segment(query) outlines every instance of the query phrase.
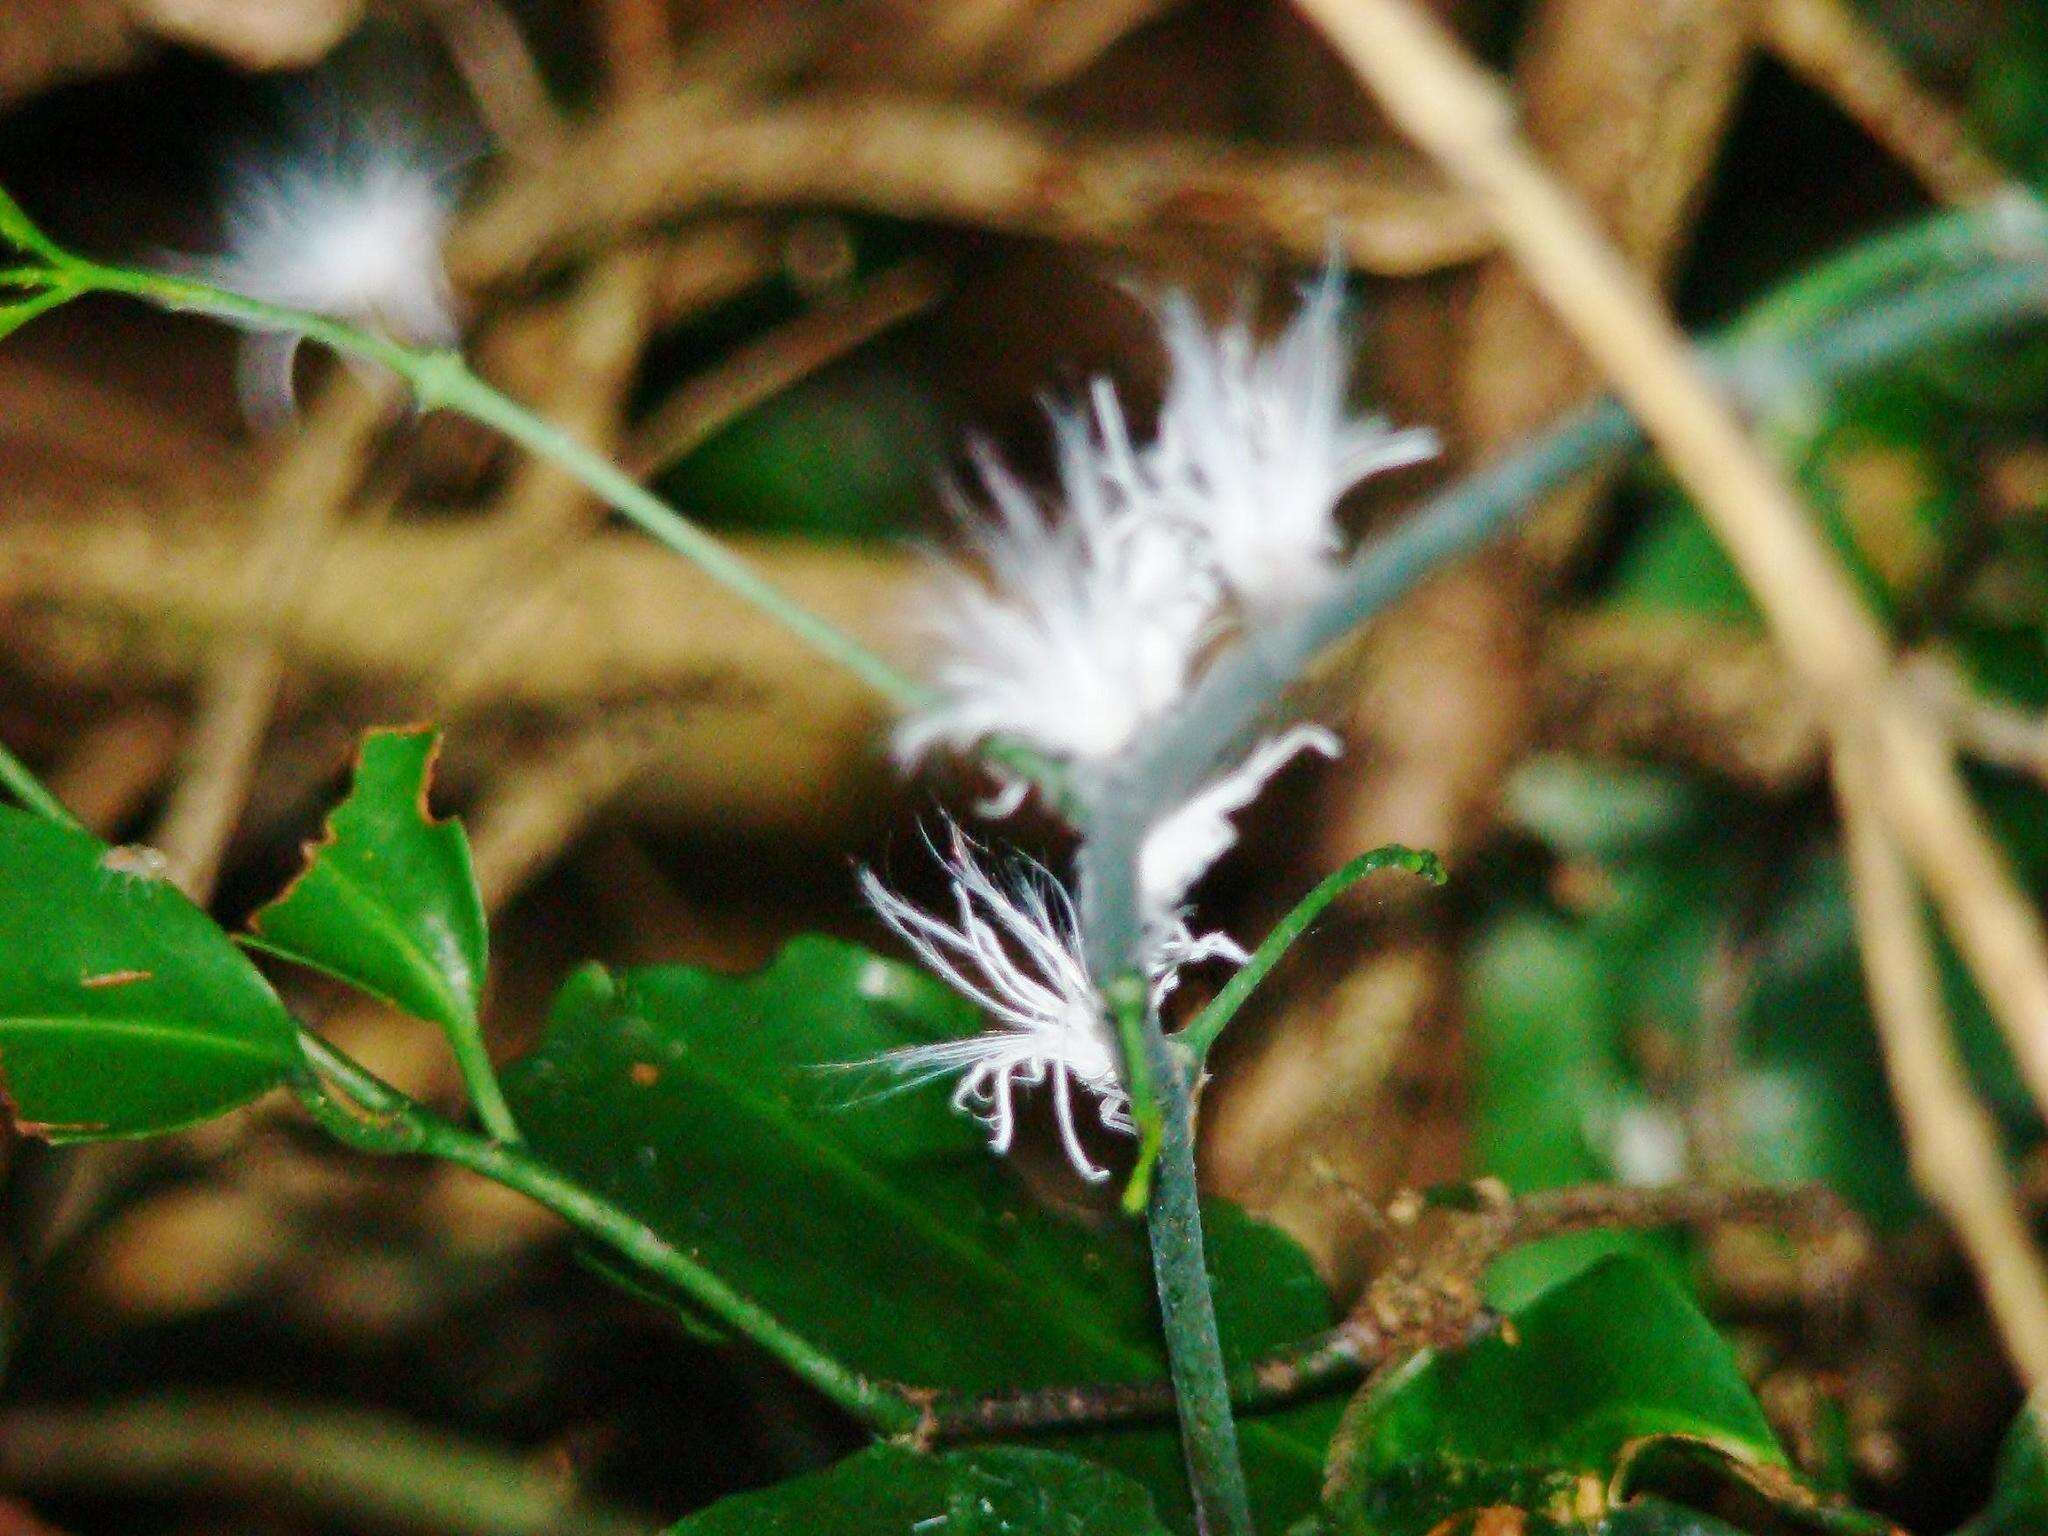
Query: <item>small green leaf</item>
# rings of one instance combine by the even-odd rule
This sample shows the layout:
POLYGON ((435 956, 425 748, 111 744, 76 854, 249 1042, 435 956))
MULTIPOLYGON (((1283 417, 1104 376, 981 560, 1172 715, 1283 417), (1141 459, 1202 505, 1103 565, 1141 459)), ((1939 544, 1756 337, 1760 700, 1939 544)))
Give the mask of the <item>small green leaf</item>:
MULTIPOLYGON (((950 1109, 945 1084, 906 1087, 883 1069, 859 1066, 894 1048, 971 1033, 980 1023, 971 1007, 925 974, 834 940, 797 939, 763 972, 735 978, 684 967, 582 972, 565 987, 540 1046, 506 1073, 507 1093, 529 1143, 553 1164, 634 1213, 816 1345, 868 1377, 968 1392, 1164 1377, 1149 1266, 1137 1228, 1109 1217, 1087 1226, 1051 1215, 989 1150, 974 1123, 950 1109)), ((1329 1327, 1328 1297, 1300 1249, 1279 1234, 1220 1204, 1210 1212, 1209 1246, 1227 1352, 1237 1363, 1329 1327)), ((1243 1424, 1247 1472, 1275 1530, 1313 1505, 1335 1407, 1326 1401, 1243 1424)), ((1143 1479, 1169 1520, 1184 1518, 1184 1471, 1173 1430, 1147 1427, 1063 1442, 1143 1479)))
POLYGON ((1720 1336, 1657 1264, 1615 1256, 1556 1287, 1516 1315, 1503 1335, 1454 1354, 1429 1354, 1366 1393, 1354 1407, 1360 1432, 1342 1469, 1343 1490, 1325 1512, 1325 1532, 1421 1536, 1463 1512, 1500 1506, 1528 1512, 1543 1530, 1602 1531, 1634 1489, 1632 1473, 1655 1452, 1705 1455, 1749 1481, 1793 1494, 1775 1438, 1720 1336))
POLYGON ((284 894, 254 915, 248 942, 266 951, 315 967, 464 1038, 474 1033, 487 959, 486 921, 466 838, 458 821, 433 821, 425 800, 439 738, 430 728, 373 731, 364 739, 352 790, 331 816, 324 839, 309 848, 309 863, 284 894))
POLYGON ((671 1528, 667 1536, 897 1536, 915 1532, 939 1536, 1165 1536, 1146 1489, 1118 1473, 1071 1456, 1024 1448, 993 1447, 929 1456, 887 1444, 859 1453, 827 1470, 756 1492, 728 1498, 671 1528))
POLYGON ((0 1087, 20 1126, 56 1141, 158 1135, 218 1115, 277 1086, 299 1060, 295 1026, 264 978, 216 925, 166 881, 146 851, 110 848, 83 831, 8 808, 0 808, 0 1087))

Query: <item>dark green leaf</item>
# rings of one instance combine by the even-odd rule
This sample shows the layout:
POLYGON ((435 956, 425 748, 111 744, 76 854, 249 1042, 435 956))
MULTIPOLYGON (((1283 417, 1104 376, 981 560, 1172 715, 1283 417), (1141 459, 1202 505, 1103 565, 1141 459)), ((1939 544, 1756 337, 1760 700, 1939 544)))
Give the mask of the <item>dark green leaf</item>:
POLYGON ((2000 1455, 1997 1482, 1990 1504, 1978 1517, 1958 1532, 1956 1536, 2037 1536, 2048 1529, 2048 1446, 2037 1410, 2024 1409, 2011 1430, 2000 1455))
POLYGON ((914 1532, 940 1536, 1163 1536, 1164 1530, 1143 1487, 1120 1474, 1068 1455, 1018 1448, 992 1447, 931 1456, 892 1446, 877 1446, 825 1470, 759 1492, 731 1497, 673 1527, 667 1536, 902 1536, 914 1532))
MULTIPOLYGON (((1473 951, 1466 980, 1477 1057, 1473 1159, 1477 1168, 1524 1192, 1614 1178, 1616 1145, 1627 1116, 1654 1112, 1629 1073, 1620 1042, 1624 1014, 1614 972, 1593 937, 1554 915, 1522 911, 1502 920, 1473 951)), ((1557 1238, 1506 1254, 1489 1275, 1488 1295, 1495 1304, 1512 1309, 1607 1254, 1669 1251, 1661 1235, 1596 1231, 1557 1238)))
POLYGON ((60 1141, 163 1133, 222 1113, 278 1085, 298 1059, 295 1027, 270 986, 221 930, 162 877, 159 860, 142 850, 111 849, 84 832, 12 809, 0 808, 0 1082, 15 1118, 27 1129, 60 1141))
POLYGON ((458 821, 433 821, 425 799, 439 738, 427 728, 373 731, 364 740, 351 794, 332 814, 325 837, 309 849, 309 863, 284 894, 251 919, 251 944, 322 970, 458 1035, 473 1032, 487 960, 486 924, 466 838, 458 821))
MULTIPOLYGON (((892 1048, 973 1031, 974 1010, 926 975, 833 940, 799 939, 762 973, 733 979, 679 966, 612 975, 589 969, 565 987, 542 1045, 508 1074, 507 1087, 520 1124, 541 1154, 652 1224, 754 1300, 864 1375, 967 1391, 1159 1377, 1164 1369, 1146 1258, 1135 1229, 1107 1215, 1088 1226, 1049 1215, 988 1150, 977 1128, 949 1108, 943 1083, 909 1090, 866 1064, 892 1048)), ((1329 1301, 1301 1251, 1278 1234, 1221 1205, 1211 1213, 1210 1248, 1228 1350, 1239 1361, 1329 1326, 1329 1301)), ((1275 1525, 1312 1503, 1333 1408, 1319 1405, 1245 1425, 1248 1467, 1275 1525)), ((1170 1430, 1091 1436, 1088 1452, 1142 1473, 1162 1502, 1181 1496, 1182 1470, 1170 1430)))
POLYGON ((1658 1448, 1681 1447, 1760 1475, 1782 1476, 1783 1456, 1721 1337, 1658 1265, 1617 1256, 1552 1289, 1514 1317, 1511 1331, 1454 1354, 1426 1355, 1354 1404, 1360 1429, 1341 1473, 1343 1488, 1325 1514, 1327 1531, 1420 1536, 1462 1512, 1504 1505, 1540 1515, 1558 1529, 1596 1531, 1629 1493, 1631 1469, 1658 1448))

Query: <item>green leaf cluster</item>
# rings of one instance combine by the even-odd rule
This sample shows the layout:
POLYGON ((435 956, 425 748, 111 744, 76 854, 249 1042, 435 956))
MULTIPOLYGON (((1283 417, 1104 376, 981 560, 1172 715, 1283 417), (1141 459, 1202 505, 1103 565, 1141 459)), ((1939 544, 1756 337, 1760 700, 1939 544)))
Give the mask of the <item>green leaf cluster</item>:
MULTIPOLYGON (((1165 1374, 1149 1267, 1136 1230, 1107 1211, 1088 1219, 1050 1210, 932 1084, 906 1086, 875 1064, 888 1052, 974 1030, 968 1005, 929 975, 843 942, 806 937, 746 977, 681 967, 579 971, 561 990, 542 1041, 506 1075, 507 1098, 536 1166, 654 1233, 758 1314, 862 1379, 960 1395, 1157 1380, 1165 1374)), ((1741 1536, 1745 1529, 1692 1497, 1700 1465, 1772 1508, 1827 1514, 1796 1487, 1724 1344, 1664 1267, 1613 1257, 1517 1307, 1501 1337, 1461 1353, 1422 1356, 1345 1403, 1325 1398, 1247 1418, 1241 1439, 1260 1528, 1316 1536, 1426 1536, 1507 1508, 1530 1530, 1621 1536, 1741 1536)), ((139 1135, 175 1129, 309 1074, 296 1024, 242 949, 172 888, 149 859, 54 820, 0 810, 0 1061, 17 1114, 53 1135, 139 1135)), ((417 1013, 475 1052, 488 942, 461 827, 427 813, 431 733, 377 732, 366 741, 352 788, 287 892, 259 913, 251 942, 417 1013)), ((678 1536, 783 1530, 1153 1534, 1192 1529, 1179 1443, 1171 1426, 1145 1424, 930 1453, 879 1445, 820 1473, 714 1506, 677 1526, 678 1536)), ((1220 1203, 1208 1210, 1210 1266, 1229 1360, 1240 1366, 1322 1334, 1335 1320, 1328 1295, 1298 1246, 1220 1203)), ((613 1253, 605 1262, 644 1295, 702 1326, 697 1306, 613 1253)), ((1640 833, 1650 841, 1684 800, 1644 794, 1640 833)), ((1554 782, 1547 802, 1558 827, 1572 820, 1554 782)))

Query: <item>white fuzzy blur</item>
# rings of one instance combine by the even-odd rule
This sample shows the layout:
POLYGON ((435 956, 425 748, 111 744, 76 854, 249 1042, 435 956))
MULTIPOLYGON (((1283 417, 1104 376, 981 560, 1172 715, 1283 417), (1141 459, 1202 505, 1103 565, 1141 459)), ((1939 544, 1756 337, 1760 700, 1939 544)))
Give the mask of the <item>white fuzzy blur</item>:
MULTIPOLYGON (((1098 380, 1084 409, 1054 412, 1058 493, 1048 506, 985 447, 975 453, 986 512, 962 514, 974 564, 941 561, 929 601, 935 702, 904 717, 894 737, 899 758, 912 763, 939 747, 967 753, 994 739, 1023 744, 1069 768, 1082 800, 1112 778, 1103 772, 1173 713, 1227 633, 1250 633, 1323 593, 1346 555, 1337 506, 1362 478, 1434 455, 1435 435, 1350 411, 1340 273, 1332 266, 1279 336, 1261 343, 1242 319, 1211 329, 1186 296, 1169 296, 1158 309, 1170 369, 1154 438, 1136 444, 1114 388, 1098 380)), ((1169 934, 1188 890, 1237 839, 1230 817, 1250 803, 1272 775, 1306 748, 1334 757, 1339 744, 1326 729, 1303 727, 1260 744, 1181 806, 1158 806, 1142 851, 1140 883, 1150 930, 1169 934)), ((1014 809, 1028 786, 1012 781, 990 808, 1014 809)))
POLYGON ((974 457, 989 513, 962 519, 983 571, 940 561, 927 622, 938 654, 932 677, 938 701, 902 720, 894 743, 901 759, 912 762, 939 745, 966 751, 995 736, 1021 741, 1068 762, 1091 763, 1113 759, 1183 695, 1216 621, 1216 584, 1188 531, 1152 515, 1139 499, 1136 462, 1114 395, 1098 390, 1092 413, 1054 416, 1063 517, 1042 504, 990 449, 978 445, 974 457))
POLYGON ((1346 544, 1336 513, 1345 494, 1373 475, 1427 460, 1440 451, 1437 437, 1427 429, 1395 429, 1383 416, 1354 414, 1346 404, 1350 373, 1340 274, 1334 265, 1306 295, 1299 312, 1276 338, 1262 345, 1242 318, 1212 329, 1186 294, 1171 295, 1162 302, 1160 321, 1170 366, 1154 444, 1140 462, 1148 499, 1160 516, 1188 524, 1222 585, 1256 623, 1318 597, 1342 563, 1346 544))
MULTIPOLYGON (((188 264, 203 280, 249 298, 348 322, 405 343, 452 346, 458 337, 454 298, 441 253, 455 212, 455 162, 403 134, 363 134, 236 165, 223 205, 224 251, 188 264)), ((290 416, 296 333, 256 331, 245 344, 240 381, 246 407, 260 420, 290 416)))

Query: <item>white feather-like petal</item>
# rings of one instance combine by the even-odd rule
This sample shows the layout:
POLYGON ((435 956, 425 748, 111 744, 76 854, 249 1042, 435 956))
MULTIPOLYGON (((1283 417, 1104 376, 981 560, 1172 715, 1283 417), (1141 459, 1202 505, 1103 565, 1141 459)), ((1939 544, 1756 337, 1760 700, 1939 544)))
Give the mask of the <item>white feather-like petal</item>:
MULTIPOLYGON (((1041 867, 1028 863, 1012 875, 998 875, 983 864, 965 837, 955 830, 945 861, 952 887, 954 922, 926 913, 888 889, 871 871, 862 871, 859 883, 875 910, 924 963, 985 1012, 989 1028, 968 1038, 901 1048, 880 1058, 909 1084, 958 1075, 952 1105, 983 1123, 994 1151, 1007 1151, 1015 1132, 1015 1089, 1044 1084, 1052 1096, 1061 1143, 1077 1172, 1093 1182, 1108 1175, 1086 1155, 1071 1102, 1077 1088, 1094 1098, 1098 1121, 1111 1130, 1130 1133, 1129 1100, 1120 1080, 1117 1041, 1083 959, 1077 913, 1065 890, 1041 867)), ((1243 951, 1220 934, 1197 938, 1176 922, 1170 942, 1158 945, 1151 971, 1155 998, 1170 992, 1181 966, 1206 958, 1243 959, 1243 951)))

